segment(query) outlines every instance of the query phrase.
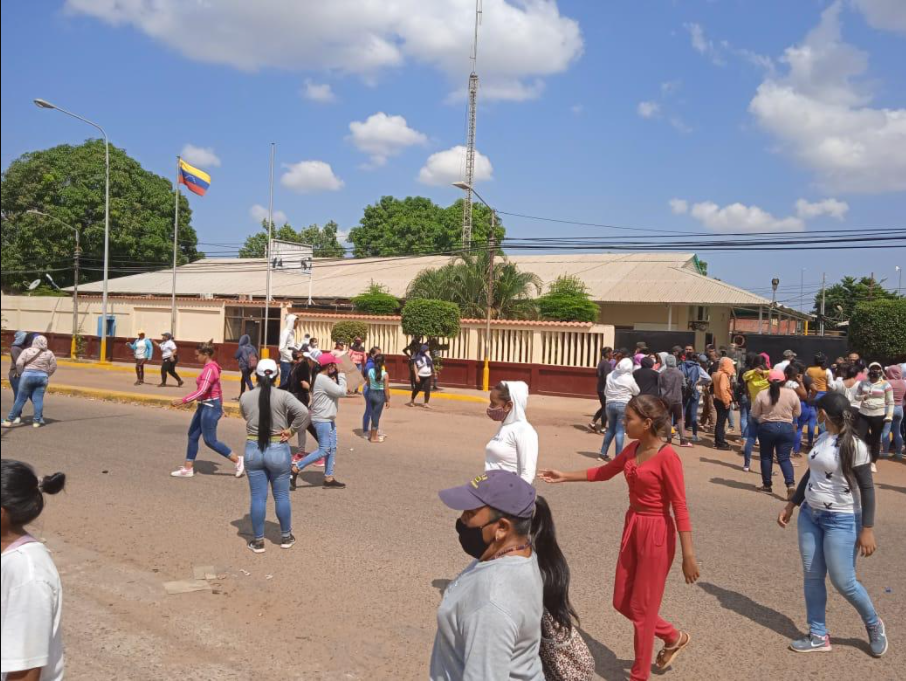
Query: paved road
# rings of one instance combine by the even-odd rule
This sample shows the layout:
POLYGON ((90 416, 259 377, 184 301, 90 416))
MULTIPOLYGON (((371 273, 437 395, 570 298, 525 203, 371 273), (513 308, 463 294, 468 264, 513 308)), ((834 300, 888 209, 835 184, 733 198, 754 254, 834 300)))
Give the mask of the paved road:
MULTIPOLYGON (((261 557, 246 550, 248 483, 229 476, 229 467, 203 449, 195 480, 172 480, 167 473, 181 461, 189 412, 51 396, 47 405, 48 426, 39 430, 23 427, 2 433, 3 456, 24 459, 44 473, 63 469, 69 476, 66 494, 53 498, 34 531, 52 548, 64 582, 68 679, 416 679, 425 677, 441 588, 468 563, 457 544, 453 515, 438 502, 435 490, 464 481, 481 471, 484 445, 494 429, 480 405, 447 402, 431 412, 394 405, 384 419, 388 440, 372 446, 354 435, 362 398, 348 398, 341 405, 338 477, 350 485, 344 492, 320 489, 321 472, 304 473, 304 484, 292 495, 297 545, 288 552, 271 545, 261 557), (162 582, 190 578, 196 565, 214 565, 222 575, 211 592, 166 596, 162 582)), ((781 531, 773 522, 782 502, 751 491, 758 478, 740 471, 738 455, 698 447, 682 451, 702 579, 697 586, 684 585, 677 561, 670 576, 662 614, 693 634, 693 645, 666 676, 675 679, 897 679, 904 668, 906 529, 906 466, 882 461, 879 479, 878 554, 858 563, 861 577, 888 625, 893 649, 882 661, 868 657, 864 630, 853 608, 832 592, 828 614, 835 650, 831 655, 797 655, 786 650, 788 639, 802 629, 805 617, 795 529, 781 531)), ((625 483, 619 478, 604 484, 542 487, 553 508, 573 576, 572 594, 602 679, 626 679, 632 656, 632 628, 609 604, 626 496, 625 483)), ((570 469, 590 465, 601 440, 581 430, 593 403, 551 399, 533 401, 529 413, 539 431, 544 465, 570 469)), ((239 419, 225 419, 220 434, 237 447, 245 437, 239 419)), ((267 537, 279 534, 270 508, 267 537)), ((9 410, 10 391, 2 390, 2 410, 9 410)))

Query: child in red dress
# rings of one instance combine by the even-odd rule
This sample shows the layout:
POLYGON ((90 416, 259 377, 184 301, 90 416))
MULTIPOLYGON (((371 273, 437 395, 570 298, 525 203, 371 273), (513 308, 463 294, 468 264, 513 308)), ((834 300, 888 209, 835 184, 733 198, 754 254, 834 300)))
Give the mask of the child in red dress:
POLYGON ((673 448, 660 439, 671 427, 667 404, 659 397, 640 395, 628 402, 625 414, 626 434, 634 440, 612 461, 603 466, 569 473, 553 470, 541 470, 538 476, 548 483, 606 481, 623 472, 629 488, 630 506, 626 515, 615 579, 613 600, 614 608, 632 622, 635 630, 635 661, 631 673, 631 681, 646 681, 649 677, 655 635, 665 643, 656 660, 658 669, 666 669, 691 640, 690 634, 678 630, 658 615, 667 577, 675 554, 677 530, 680 536, 683 558, 682 568, 687 585, 693 583, 700 577, 692 543, 691 525, 687 508, 681 460, 673 448))

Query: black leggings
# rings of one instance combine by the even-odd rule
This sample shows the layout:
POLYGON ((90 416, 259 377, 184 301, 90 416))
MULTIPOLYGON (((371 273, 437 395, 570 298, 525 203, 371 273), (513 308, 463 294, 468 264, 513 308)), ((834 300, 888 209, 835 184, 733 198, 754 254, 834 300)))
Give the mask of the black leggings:
POLYGON ((601 406, 595 413, 592 422, 594 424, 601 420, 605 418, 606 404, 606 400, 604 391, 597 391, 598 398, 601 406))
POLYGON ((168 375, 172 376, 178 383, 182 383, 182 380, 176 372, 176 367, 177 361, 169 358, 163 360, 161 366, 161 384, 166 384, 167 378, 168 375))
POLYGON ((880 442, 884 424, 884 416, 867 416, 860 413, 857 425, 857 430, 860 437, 867 445, 871 455, 871 459, 873 463, 877 462, 880 452, 880 442))
POLYGON ((411 401, 414 401, 420 391, 424 393, 424 400, 425 404, 429 404, 432 384, 432 376, 427 377, 418 377, 417 381, 412 390, 411 397, 411 401))
POLYGON ((246 368, 244 369, 240 369, 241 373, 240 392, 240 396, 244 393, 246 389, 253 390, 254 388, 251 377, 253 370, 250 368, 246 368))
POLYGON ((135 371, 137 379, 140 383, 144 381, 144 370, 145 358, 140 360, 136 360, 135 365, 135 371))

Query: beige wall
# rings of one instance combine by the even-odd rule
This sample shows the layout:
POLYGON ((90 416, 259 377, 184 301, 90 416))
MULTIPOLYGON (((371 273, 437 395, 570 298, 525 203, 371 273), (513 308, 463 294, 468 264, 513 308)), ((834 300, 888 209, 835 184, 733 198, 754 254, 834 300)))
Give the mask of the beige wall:
MULTIPOLYGON (((689 322, 693 317, 689 314, 698 306, 680 305, 672 305, 672 313, 668 313, 668 306, 664 304, 641 305, 637 304, 600 304, 599 323, 642 330, 664 330, 687 331, 689 322), (672 323, 668 328, 668 317, 672 323)), ((710 322, 708 330, 713 336, 715 345, 729 345, 730 336, 731 308, 723 306, 707 306, 710 322)), ((705 343, 706 331, 696 332, 696 347, 703 347, 705 343)))
MULTIPOLYGON (((45 332, 72 333, 72 298, 2 295, 3 328, 45 332)), ((116 336, 134 336, 140 328, 152 337, 159 337, 161 333, 170 329, 170 302, 164 299, 158 300, 110 298, 108 302, 108 314, 116 318, 116 336)), ((177 323, 173 333, 179 340, 200 341, 212 338, 216 342, 223 342, 224 330, 224 301, 188 301, 177 301, 177 323)), ((101 315, 101 298, 79 298, 79 333, 86 335, 96 335, 98 320, 101 315)))

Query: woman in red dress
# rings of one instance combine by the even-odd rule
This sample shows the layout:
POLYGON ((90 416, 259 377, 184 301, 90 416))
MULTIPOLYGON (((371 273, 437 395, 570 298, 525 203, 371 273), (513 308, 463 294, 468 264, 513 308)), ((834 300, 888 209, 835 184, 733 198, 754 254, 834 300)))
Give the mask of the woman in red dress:
POLYGON ((606 481, 623 472, 629 488, 630 507, 626 515, 615 579, 613 602, 615 609, 632 622, 635 630, 635 661, 631 673, 631 681, 646 681, 649 677, 655 635, 665 643, 657 657, 656 664, 659 669, 666 669, 691 640, 690 634, 677 629, 658 615, 668 573, 674 558, 678 529, 683 556, 682 568, 687 585, 693 583, 699 578, 699 568, 694 555, 681 460, 673 448, 660 438, 669 431, 670 421, 667 405, 662 398, 639 394, 628 403, 625 414, 626 434, 634 440, 614 460, 600 467, 568 473, 555 470, 541 470, 538 476, 548 483, 606 481))

